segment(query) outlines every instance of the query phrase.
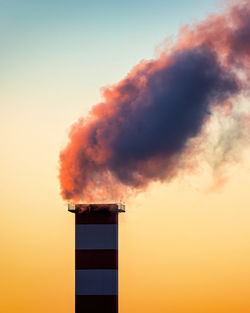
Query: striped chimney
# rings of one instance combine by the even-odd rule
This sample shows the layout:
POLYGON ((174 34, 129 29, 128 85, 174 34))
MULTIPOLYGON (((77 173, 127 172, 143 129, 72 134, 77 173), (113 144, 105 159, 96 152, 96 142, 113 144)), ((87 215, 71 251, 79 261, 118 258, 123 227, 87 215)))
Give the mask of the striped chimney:
POLYGON ((121 204, 69 204, 69 211, 75 214, 75 313, 118 313, 118 216, 119 212, 125 212, 125 205, 121 204))

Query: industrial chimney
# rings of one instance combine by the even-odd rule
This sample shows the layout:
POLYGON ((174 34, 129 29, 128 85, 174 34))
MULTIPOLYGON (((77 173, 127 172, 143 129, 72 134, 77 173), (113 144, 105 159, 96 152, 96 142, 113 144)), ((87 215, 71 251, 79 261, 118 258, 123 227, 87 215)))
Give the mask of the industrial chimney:
POLYGON ((68 211, 75 213, 75 313, 118 313, 118 216, 119 212, 125 212, 125 204, 69 204, 68 211))

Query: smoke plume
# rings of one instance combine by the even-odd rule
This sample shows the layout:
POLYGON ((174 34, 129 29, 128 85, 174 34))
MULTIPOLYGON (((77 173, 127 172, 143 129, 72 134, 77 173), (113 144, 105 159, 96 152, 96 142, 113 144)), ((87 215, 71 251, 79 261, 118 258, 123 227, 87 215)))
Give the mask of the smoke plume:
MULTIPOLYGON (((144 190, 152 181, 169 181, 181 171, 188 170, 199 147, 199 140, 206 124, 210 122, 213 112, 221 112, 230 120, 237 98, 242 94, 247 95, 249 91, 250 55, 250 4, 246 1, 240 1, 228 8, 224 13, 210 16, 204 21, 194 27, 188 26, 181 29, 176 43, 166 48, 157 59, 139 62, 125 78, 115 85, 104 89, 103 94, 104 101, 94 106, 87 116, 74 124, 69 135, 69 142, 60 155, 60 171, 61 193, 64 199, 73 200, 101 200, 118 198, 125 193, 144 190)), ((219 153, 226 159, 226 149, 219 153)), ((224 143, 225 149, 229 148, 224 143)))

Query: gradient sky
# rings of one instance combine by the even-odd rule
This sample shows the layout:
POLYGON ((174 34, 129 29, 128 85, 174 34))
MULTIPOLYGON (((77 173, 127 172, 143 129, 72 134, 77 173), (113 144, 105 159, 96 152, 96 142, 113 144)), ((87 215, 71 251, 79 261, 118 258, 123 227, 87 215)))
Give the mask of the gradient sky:
MULTIPOLYGON (((71 124, 88 111, 91 106, 100 100, 100 88, 117 82, 140 60, 152 58, 155 54, 155 48, 167 37, 174 37, 181 26, 201 20, 210 12, 218 11, 218 2, 214 0, 171 1, 155 0, 116 1, 14 0, 0 0, 0 33, 1 39, 0 60, 1 142, 3 143, 0 156, 1 186, 0 236, 1 256, 0 311, 6 313, 74 313, 74 217, 68 213, 66 205, 59 196, 58 167, 58 156, 67 141, 67 134, 71 124)), ((237 313, 247 313, 250 309, 250 227, 249 196, 250 174, 250 150, 246 149, 242 155, 242 161, 227 167, 228 182, 218 192, 208 192, 211 181, 211 174, 206 166, 199 167, 192 175, 186 175, 167 185, 154 184, 147 192, 127 201, 127 213, 120 216, 120 313, 237 313)))

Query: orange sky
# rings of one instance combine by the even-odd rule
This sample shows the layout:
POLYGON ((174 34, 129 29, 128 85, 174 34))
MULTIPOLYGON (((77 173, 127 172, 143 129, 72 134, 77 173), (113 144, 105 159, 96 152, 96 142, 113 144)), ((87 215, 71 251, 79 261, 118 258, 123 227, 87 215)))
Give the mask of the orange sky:
MULTIPOLYGON (((72 14, 70 18, 58 9, 58 1, 54 12, 47 1, 40 2, 40 6, 33 13, 31 2, 24 0, 22 8, 13 0, 16 8, 15 14, 4 13, 2 20, 8 33, 4 32, 1 54, 2 70, 0 74, 1 127, 0 136, 2 146, 0 157, 1 184, 0 237, 1 254, 0 263, 0 313, 74 313, 74 215, 67 212, 67 207, 59 195, 58 166, 59 152, 66 143, 69 126, 100 100, 99 87, 114 83, 124 77, 130 68, 144 58, 152 57, 154 47, 168 35, 174 34, 179 26, 195 18, 203 18, 214 5, 214 1, 176 1, 173 13, 167 1, 156 7, 153 3, 138 18, 128 10, 105 5, 96 16, 90 14, 92 9, 88 6, 86 19, 77 15, 81 10, 64 10, 72 14), (89 17, 95 17, 98 23, 94 25, 89 17), (130 24, 124 16, 125 12, 131 19, 130 24), (115 18, 112 10, 118 10, 115 18)), ((120 313, 246 313, 250 311, 250 199, 249 195, 250 177, 250 149, 246 147, 242 161, 227 165, 226 174, 228 180, 221 190, 209 193, 208 189, 212 186, 212 175, 208 166, 203 164, 193 173, 181 176, 170 184, 155 184, 145 193, 135 198, 125 199, 128 211, 120 216, 119 261, 120 313)), ((141 12, 141 1, 133 3, 133 12, 141 12)))
MULTIPOLYGON (((207 178, 204 172, 183 178, 168 185, 155 185, 145 194, 128 201, 126 213, 120 215, 120 313, 136 312, 211 313, 246 313, 250 305, 249 295, 250 273, 250 232, 249 225, 250 219, 249 206, 250 160, 246 158, 244 162, 229 169, 230 180, 219 193, 206 193, 207 178)), ((56 169, 47 169, 39 165, 30 172, 31 161, 22 163, 22 169, 4 176, 4 185, 1 215, 1 245, 2 249, 1 260, 1 311, 6 313, 49 312, 74 312, 74 216, 66 211, 66 207, 58 195, 58 183, 56 179, 56 169)))

